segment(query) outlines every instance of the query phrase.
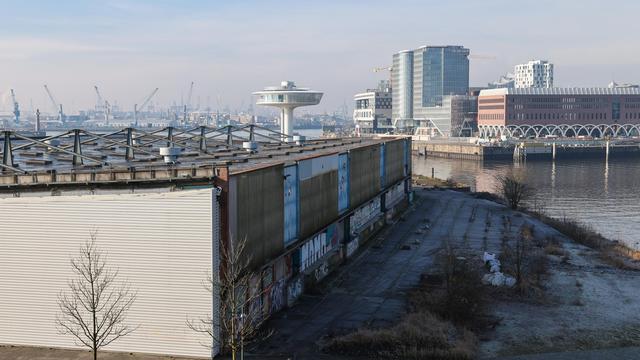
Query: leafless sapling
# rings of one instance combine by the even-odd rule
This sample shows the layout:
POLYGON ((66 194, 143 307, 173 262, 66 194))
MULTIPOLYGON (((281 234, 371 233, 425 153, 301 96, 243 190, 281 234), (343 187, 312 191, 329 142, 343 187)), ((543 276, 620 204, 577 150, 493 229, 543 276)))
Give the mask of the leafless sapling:
POLYGON ((264 338, 270 334, 261 328, 269 315, 262 310, 262 298, 268 289, 260 289, 260 274, 251 271, 251 256, 244 253, 246 246, 246 239, 231 245, 231 250, 224 246, 221 247, 221 266, 213 271, 208 277, 205 286, 217 301, 219 308, 214 310, 220 317, 209 315, 203 318, 187 319, 187 326, 194 331, 205 334, 210 338, 212 348, 219 346, 222 353, 230 353, 233 360, 235 360, 238 353, 243 351, 244 345, 264 338))
POLYGON ((118 269, 108 267, 106 255, 96 245, 96 233, 92 232, 89 239, 81 246, 78 257, 71 258, 71 266, 75 276, 68 281, 68 290, 58 293, 58 304, 60 312, 56 316, 56 324, 60 333, 73 336, 76 342, 91 349, 95 360, 100 349, 133 332, 138 327, 125 324, 127 314, 136 299, 136 292, 131 289, 130 284, 126 281, 118 282, 118 269))

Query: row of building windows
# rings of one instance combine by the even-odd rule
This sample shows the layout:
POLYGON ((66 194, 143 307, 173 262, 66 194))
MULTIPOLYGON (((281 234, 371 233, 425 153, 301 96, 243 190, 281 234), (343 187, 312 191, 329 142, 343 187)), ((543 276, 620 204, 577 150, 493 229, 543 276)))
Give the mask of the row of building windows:
POLYGON ((503 98, 491 99, 480 98, 478 101, 479 104, 503 104, 504 102, 503 98))
POLYGON ((479 110, 500 110, 504 109, 504 105, 479 105, 479 110))
POLYGON ((504 120, 504 113, 499 113, 501 114, 480 114, 479 117, 480 120, 504 120))
POLYGON ((560 104, 553 104, 544 103, 540 104, 519 104, 509 105, 513 109, 536 109, 559 110, 565 110, 604 109, 608 108, 608 104, 574 104, 570 103, 560 104))
POLYGON ((510 113, 508 117, 510 121, 511 120, 607 120, 608 118, 607 113, 585 113, 587 114, 579 113, 535 113, 531 114, 515 113, 510 113))

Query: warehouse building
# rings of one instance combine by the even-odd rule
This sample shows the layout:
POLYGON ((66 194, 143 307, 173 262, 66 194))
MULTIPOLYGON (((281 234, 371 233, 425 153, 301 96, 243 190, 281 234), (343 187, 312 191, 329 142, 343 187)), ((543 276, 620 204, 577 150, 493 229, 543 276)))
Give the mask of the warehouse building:
POLYGON ((304 291, 326 276, 349 257, 378 229, 408 203, 410 196, 410 139, 396 137, 307 140, 299 138, 297 143, 282 143, 279 135, 253 125, 183 130, 168 128, 151 132, 129 129, 103 135, 77 130, 40 140, 5 131, 1 138, 0 211, 2 215, 0 265, 0 344, 78 348, 71 337, 60 335, 56 328, 57 296, 72 275, 70 261, 91 233, 96 234, 98 246, 107 253, 108 260, 138 293, 126 322, 140 327, 135 332, 108 346, 105 350, 207 357, 220 346, 187 328, 186 319, 211 315, 218 319, 219 300, 202 286, 205 279, 220 268, 220 249, 245 238, 256 275, 253 286, 264 294, 259 303, 265 316, 293 304, 304 291))

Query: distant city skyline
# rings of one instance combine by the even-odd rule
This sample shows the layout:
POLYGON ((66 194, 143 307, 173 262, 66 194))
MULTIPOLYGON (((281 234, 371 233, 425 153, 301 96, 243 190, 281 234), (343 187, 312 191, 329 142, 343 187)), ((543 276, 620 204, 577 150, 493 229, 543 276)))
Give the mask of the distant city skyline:
POLYGON ((215 2, 201 0, 97 1, 72 0, 60 2, 38 0, 10 3, 5 0, 0 20, 0 112, 11 111, 8 90, 13 87, 24 112, 30 111, 31 104, 45 112, 54 112, 42 87, 46 82, 68 113, 94 106, 96 97, 92 86, 98 85, 106 99, 118 101, 122 109, 131 109, 155 87, 161 88, 155 100, 165 106, 186 96, 191 81, 196 81, 192 102, 208 103, 215 109, 219 102, 232 108, 248 107, 252 92, 283 80, 292 80, 301 86, 322 90, 325 94, 321 104, 305 110, 321 113, 334 111, 346 103, 351 109, 353 95, 389 77, 387 72, 373 73, 373 67, 390 66, 393 53, 426 45, 462 45, 481 57, 470 61, 470 86, 483 86, 512 70, 514 65, 536 58, 547 59, 555 64, 555 86, 605 86, 613 80, 623 83, 640 83, 640 50, 633 46, 640 26, 633 17, 640 9, 640 3, 618 0, 609 1, 606 7, 596 0, 539 1, 525 8, 512 1, 466 2, 406 1, 326 1, 311 3, 286 0, 277 2, 263 1, 215 2))

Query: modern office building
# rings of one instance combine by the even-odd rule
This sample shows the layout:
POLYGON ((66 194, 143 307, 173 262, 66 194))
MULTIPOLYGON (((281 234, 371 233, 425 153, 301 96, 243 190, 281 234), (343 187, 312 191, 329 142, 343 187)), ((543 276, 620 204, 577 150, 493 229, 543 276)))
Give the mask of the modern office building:
POLYGON ((553 64, 545 60, 532 60, 527 63, 515 65, 515 88, 553 88, 553 64))
MULTIPOLYGON (((413 128, 429 122, 429 116, 434 112, 430 108, 443 107, 445 96, 452 95, 467 95, 469 90, 469 49, 459 46, 423 46, 417 49, 402 51, 393 55, 392 77, 393 99, 393 107, 392 116, 396 127, 413 128)), ((438 132, 445 136, 449 135, 445 129, 436 128, 438 132)))
POLYGON ((447 95, 443 97, 441 106, 423 108, 424 117, 429 120, 416 119, 416 124, 418 128, 423 128, 422 135, 459 137, 460 136, 472 136, 477 130, 477 97, 466 95, 447 95))
POLYGON ((359 136, 393 132, 392 111, 392 90, 390 85, 390 81, 381 81, 376 89, 369 89, 365 92, 354 95, 355 105, 353 116, 356 128, 356 132, 359 136))
POLYGON ((588 136, 601 137, 606 135, 619 136, 638 135, 638 127, 640 123, 640 88, 517 88, 482 90, 478 99, 478 125, 481 136, 505 135, 510 136, 544 136, 548 135, 569 136, 588 136))

